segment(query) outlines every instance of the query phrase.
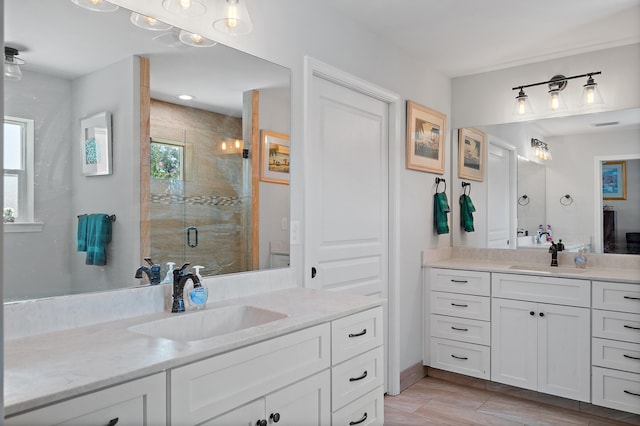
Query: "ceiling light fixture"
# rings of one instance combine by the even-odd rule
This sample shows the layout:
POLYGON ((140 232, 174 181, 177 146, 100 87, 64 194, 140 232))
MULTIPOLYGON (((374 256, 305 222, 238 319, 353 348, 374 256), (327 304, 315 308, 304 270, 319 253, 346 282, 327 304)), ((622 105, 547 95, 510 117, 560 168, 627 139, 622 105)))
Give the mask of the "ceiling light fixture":
POLYGON ((592 72, 574 76, 566 77, 560 74, 553 76, 550 80, 546 81, 513 87, 512 90, 520 90, 516 99, 516 106, 514 110, 514 115, 523 116, 533 113, 527 96, 523 90, 526 88, 543 85, 548 85, 549 89, 548 93, 549 97, 548 108, 553 112, 563 111, 567 108, 561 93, 566 87, 569 80, 580 78, 588 77, 587 84, 584 85, 580 106, 585 107, 590 107, 604 103, 602 97, 597 88, 597 86, 592 76, 602 74, 599 70, 598 72, 592 72))
POLYGON ((551 160, 552 158, 548 144, 535 138, 531 138, 531 147, 535 149, 535 153, 536 157, 542 160, 551 160))
POLYGON ((252 30, 252 23, 244 0, 216 0, 216 16, 213 22, 213 28, 219 32, 231 35, 244 35, 250 33, 252 30))
POLYGON ((16 57, 20 53, 17 49, 10 47, 5 46, 4 73, 4 80, 20 80, 22 76, 22 72, 19 66, 25 64, 25 61, 16 57))
POLYGON ((175 14, 185 16, 199 16, 204 14, 207 10, 205 5, 201 2, 197 0, 164 0, 162 3, 163 8, 168 11, 175 14))
POLYGON ((130 16, 130 20, 134 25, 138 27, 146 30, 157 31, 163 31, 168 30, 172 28, 172 26, 164 22, 160 21, 155 18, 137 13, 133 11, 130 16))
POLYGON ((106 0, 71 0, 74 4, 78 6, 92 11, 99 12, 113 12, 119 9, 119 6, 113 4, 106 0))
POLYGON ((216 42, 208 39, 198 34, 193 33, 183 30, 182 29, 179 35, 179 40, 183 43, 190 46, 197 47, 209 47, 213 46, 217 44, 216 42))

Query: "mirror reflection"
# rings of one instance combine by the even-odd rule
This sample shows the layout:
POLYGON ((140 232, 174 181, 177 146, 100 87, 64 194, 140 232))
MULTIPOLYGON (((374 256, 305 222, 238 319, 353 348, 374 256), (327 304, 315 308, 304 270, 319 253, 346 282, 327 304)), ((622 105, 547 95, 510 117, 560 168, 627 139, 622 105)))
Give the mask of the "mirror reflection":
POLYGON ((284 266, 288 266, 289 185, 260 181, 260 134, 263 129, 288 135, 290 126, 290 70, 219 44, 208 47, 187 46, 179 41, 179 28, 150 31, 131 25, 131 12, 121 8, 113 13, 95 13, 78 7, 67 0, 6 2, 5 7, 5 44, 18 50, 22 60, 20 80, 5 81, 5 136, 17 133, 16 143, 5 143, 5 157, 12 146, 16 151, 14 164, 4 164, 5 197, 3 215, 5 237, 4 284, 5 301, 37 298, 118 288, 148 283, 148 277, 134 278, 137 268, 147 265, 145 257, 160 265, 163 279, 169 262, 191 262, 205 276, 284 266), (81 120, 99 113, 111 114, 111 174, 94 176, 82 175, 82 165, 94 158, 81 129, 81 120), (100 213, 113 218, 110 235, 100 235, 107 263, 103 265, 87 265, 87 253, 80 250, 79 217, 100 213), (181 100, 176 95, 190 95, 191 99, 181 100))
POLYGON ((541 244, 536 241, 539 225, 546 232, 549 226, 554 240, 563 239, 566 249, 575 251, 583 247, 592 252, 625 254, 633 252, 634 243, 626 242, 640 232, 640 211, 636 208, 640 204, 638 168, 640 154, 637 143, 640 137, 640 109, 598 113, 483 127, 487 133, 497 135, 516 146, 519 157, 518 166, 517 199, 512 202, 517 206, 518 248, 547 248, 543 237, 541 244), (625 162, 626 195, 613 200, 602 192, 603 166, 598 159, 609 162, 625 162), (547 161, 536 158, 534 149, 528 143, 533 138, 538 138, 548 144, 552 157, 547 161))

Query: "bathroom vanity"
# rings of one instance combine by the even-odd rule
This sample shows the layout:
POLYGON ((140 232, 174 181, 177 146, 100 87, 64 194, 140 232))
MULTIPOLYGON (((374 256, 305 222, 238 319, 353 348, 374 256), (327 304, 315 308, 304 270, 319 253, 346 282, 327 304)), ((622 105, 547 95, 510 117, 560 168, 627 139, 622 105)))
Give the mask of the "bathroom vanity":
POLYGON ((24 425, 60 423, 114 425, 273 424, 383 424, 383 381, 382 310, 380 299, 296 288, 282 290, 210 304, 205 311, 174 314, 165 312, 5 341, 5 425, 24 425), (202 327, 204 317, 209 324, 215 319, 223 329, 178 332, 183 327, 202 327), (253 316, 244 328, 236 324, 247 316, 253 316), (227 325, 236 331, 226 332, 227 325))
POLYGON ((531 253, 529 260, 498 258, 454 258, 430 264, 425 285, 425 336, 424 353, 425 365, 435 368, 632 413, 640 414, 640 271, 637 267, 614 269, 599 267, 580 269, 573 266, 552 267, 530 261, 538 255, 531 253))

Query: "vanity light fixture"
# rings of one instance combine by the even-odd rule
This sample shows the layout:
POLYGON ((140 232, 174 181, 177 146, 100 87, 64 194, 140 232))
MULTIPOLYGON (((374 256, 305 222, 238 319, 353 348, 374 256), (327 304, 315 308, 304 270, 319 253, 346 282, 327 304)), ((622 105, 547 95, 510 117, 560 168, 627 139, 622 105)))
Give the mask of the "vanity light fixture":
POLYGON ((179 40, 186 45, 194 47, 210 47, 214 46, 218 43, 208 39, 198 34, 192 33, 181 29, 179 36, 179 40))
POLYGON ((514 115, 523 116, 533 113, 528 98, 524 91, 525 88, 543 85, 548 85, 549 89, 548 93, 549 97, 548 107, 550 111, 555 112, 561 111, 567 108, 561 93, 566 87, 569 80, 580 78, 588 77, 587 83, 584 86, 582 97, 580 102, 580 106, 585 107, 590 107, 604 103, 601 95, 592 76, 601 74, 601 71, 566 77, 560 74, 553 76, 550 80, 541 82, 517 86, 512 88, 512 90, 520 90, 516 99, 516 106, 514 110, 514 115))
POLYGON ((198 0, 164 0, 162 3, 163 8, 168 11, 175 14, 183 16, 190 16, 190 17, 203 15, 207 11, 206 7, 203 3, 198 0))
POLYGON ((542 160, 551 160, 552 158, 548 144, 536 138, 531 138, 531 147, 535 149, 535 153, 536 157, 542 160))
POLYGON ((119 9, 120 7, 106 0, 71 0, 74 4, 78 6, 92 11, 99 12, 113 12, 119 9))
POLYGON ((252 32, 252 23, 244 0, 216 0, 215 17, 212 25, 215 30, 230 35, 244 35, 252 32))
POLYGON ((136 26, 143 29, 147 30, 156 31, 163 31, 168 30, 172 28, 172 26, 164 22, 160 21, 153 17, 144 15, 135 12, 131 12, 130 21, 136 26))
POLYGON ((21 79, 22 75, 20 65, 25 64, 25 61, 16 57, 20 53, 17 49, 10 47, 5 46, 4 73, 4 80, 12 80, 16 81, 21 79))

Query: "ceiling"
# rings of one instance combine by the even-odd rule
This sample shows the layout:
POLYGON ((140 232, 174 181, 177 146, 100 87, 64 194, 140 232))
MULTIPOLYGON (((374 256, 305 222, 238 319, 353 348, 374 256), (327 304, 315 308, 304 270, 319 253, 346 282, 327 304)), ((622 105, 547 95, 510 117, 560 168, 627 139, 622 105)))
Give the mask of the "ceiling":
POLYGON ((467 75, 640 42, 640 0, 376 0, 323 0, 332 8, 396 46, 417 57, 429 58, 429 64, 449 77, 457 77, 467 75))

